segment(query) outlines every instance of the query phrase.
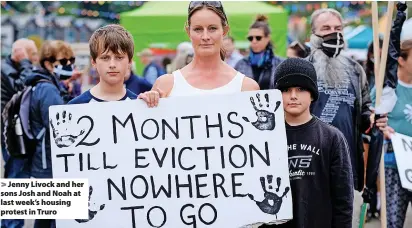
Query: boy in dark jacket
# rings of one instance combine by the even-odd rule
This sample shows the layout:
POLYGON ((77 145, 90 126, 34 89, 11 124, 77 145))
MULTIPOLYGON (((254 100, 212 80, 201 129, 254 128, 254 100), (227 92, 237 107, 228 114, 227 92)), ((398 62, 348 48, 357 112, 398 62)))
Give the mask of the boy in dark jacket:
MULTIPOLYGON (((293 219, 279 226, 279 227, 304 228, 350 228, 352 224, 353 198, 353 179, 348 147, 346 140, 342 133, 334 127, 321 121, 310 113, 310 104, 318 98, 317 79, 315 68, 309 61, 298 58, 292 58, 286 60, 279 65, 275 74, 276 81, 275 88, 282 90, 283 104, 285 112, 286 128, 288 145, 289 171, 293 203, 293 219)), ((260 227, 278 227, 274 225, 264 225, 260 227)))

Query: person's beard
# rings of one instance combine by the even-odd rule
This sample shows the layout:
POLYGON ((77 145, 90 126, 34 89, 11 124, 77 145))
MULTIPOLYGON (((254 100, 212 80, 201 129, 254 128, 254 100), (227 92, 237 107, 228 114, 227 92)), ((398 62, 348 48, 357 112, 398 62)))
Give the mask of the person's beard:
POLYGON ((313 34, 312 34, 310 38, 310 42, 314 60, 315 60, 314 64, 313 64, 317 73, 318 80, 325 82, 329 86, 335 87, 335 83, 341 83, 345 79, 350 78, 348 73, 351 66, 346 58, 340 55, 334 58, 327 56, 322 50, 322 44, 323 40, 319 37, 313 34))

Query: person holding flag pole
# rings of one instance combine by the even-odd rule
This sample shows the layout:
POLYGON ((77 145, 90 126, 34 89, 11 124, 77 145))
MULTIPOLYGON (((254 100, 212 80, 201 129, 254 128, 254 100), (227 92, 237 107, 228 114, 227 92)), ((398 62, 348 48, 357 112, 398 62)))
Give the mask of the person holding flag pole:
MULTIPOLYGON (((400 108, 399 104, 405 101, 404 97, 398 100, 398 94, 405 95, 403 82, 398 79, 398 61, 400 64, 403 60, 400 42, 400 35, 403 24, 406 18, 405 11, 407 7, 404 1, 397 4, 398 12, 391 31, 390 36, 389 35, 393 13, 394 2, 388 2, 388 23, 386 27, 384 39, 382 50, 382 60, 379 62, 379 53, 377 27, 378 27, 377 16, 377 2, 372 2, 374 38, 375 74, 375 87, 371 92, 371 97, 375 104, 375 111, 376 117, 389 114, 389 125, 399 123, 393 112, 397 112, 400 108)), ((382 153, 383 147, 383 135, 375 127, 371 129, 371 144, 372 148, 369 153, 366 175, 366 185, 362 196, 363 196, 365 203, 370 201, 374 191, 373 187, 378 171, 378 164, 380 173, 386 175, 379 175, 380 179, 381 193, 381 227, 403 227, 404 216, 398 216, 398 212, 403 209, 390 204, 399 205, 399 197, 395 199, 396 194, 391 186, 393 181, 393 173, 391 169, 385 170, 388 166, 388 154, 382 153), (385 181, 387 175, 391 179, 385 181), (387 217, 387 204, 389 208, 387 217), (388 196, 389 201, 385 200, 388 196), (385 154, 385 160, 383 159, 385 154)), ((364 226, 364 214, 366 207, 364 206, 361 215, 360 224, 359 228, 364 226)), ((389 127, 383 132, 387 135, 394 131, 389 127)), ((406 206, 404 212, 406 214, 406 206)))

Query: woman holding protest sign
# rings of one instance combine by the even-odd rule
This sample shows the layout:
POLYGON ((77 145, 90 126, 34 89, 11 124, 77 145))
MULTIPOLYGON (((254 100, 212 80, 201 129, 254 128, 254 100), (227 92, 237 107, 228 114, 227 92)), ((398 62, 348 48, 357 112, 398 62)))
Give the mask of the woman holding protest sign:
POLYGON ((220 1, 193 1, 189 3, 188 12, 188 18, 185 28, 193 46, 194 54, 192 62, 181 69, 175 71, 171 74, 164 75, 158 78, 153 86, 152 90, 138 96, 142 99, 151 107, 157 106, 159 98, 177 96, 183 96, 215 94, 226 94, 244 91, 259 90, 259 85, 253 80, 236 71, 224 62, 223 38, 228 34, 229 26, 226 14, 220 1))

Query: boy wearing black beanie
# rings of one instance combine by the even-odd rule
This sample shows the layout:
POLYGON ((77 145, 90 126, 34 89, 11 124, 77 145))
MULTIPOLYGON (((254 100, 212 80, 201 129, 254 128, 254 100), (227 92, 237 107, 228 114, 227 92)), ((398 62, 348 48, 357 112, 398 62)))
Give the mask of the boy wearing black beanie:
POLYGON ((318 98, 317 79, 316 72, 311 62, 298 58, 290 58, 281 63, 277 68, 275 74, 275 88, 282 91, 283 103, 285 114, 286 128, 288 145, 289 171, 293 203, 293 219, 281 225, 264 225, 260 227, 323 228, 351 228, 352 224, 353 198, 353 178, 347 143, 342 133, 334 127, 321 121, 310 113, 310 104, 318 98))

